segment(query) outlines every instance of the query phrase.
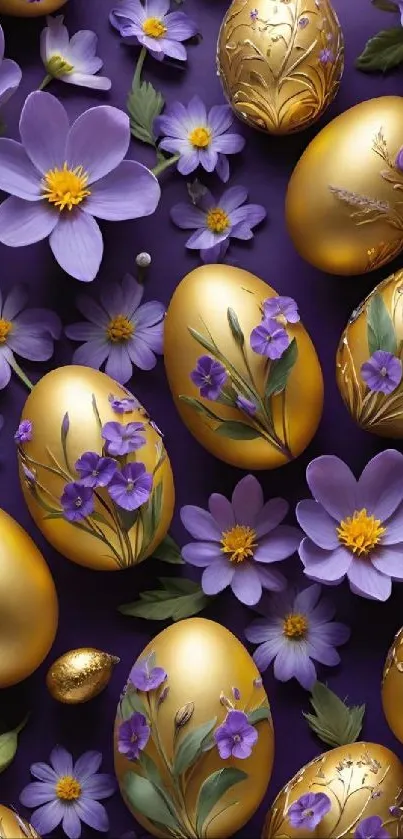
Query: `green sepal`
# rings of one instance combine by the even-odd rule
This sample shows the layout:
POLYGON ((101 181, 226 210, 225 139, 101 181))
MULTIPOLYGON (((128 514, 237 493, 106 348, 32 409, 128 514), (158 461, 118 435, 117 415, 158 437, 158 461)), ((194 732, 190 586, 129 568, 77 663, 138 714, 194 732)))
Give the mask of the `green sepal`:
POLYGON ((403 61, 403 27, 399 26, 391 29, 381 31, 376 35, 369 39, 361 55, 356 59, 355 66, 360 70, 368 73, 380 71, 384 73, 400 65, 403 61))
POLYGON ((317 681, 312 690, 310 701, 316 714, 302 713, 313 732, 325 743, 333 748, 353 743, 357 740, 361 732, 366 705, 350 707, 325 685, 317 681))
POLYGON ((122 614, 143 619, 160 621, 171 619, 175 622, 198 614, 206 607, 211 599, 202 590, 199 584, 185 578, 158 578, 163 587, 159 590, 152 590, 141 593, 139 600, 120 606, 119 610, 122 614))

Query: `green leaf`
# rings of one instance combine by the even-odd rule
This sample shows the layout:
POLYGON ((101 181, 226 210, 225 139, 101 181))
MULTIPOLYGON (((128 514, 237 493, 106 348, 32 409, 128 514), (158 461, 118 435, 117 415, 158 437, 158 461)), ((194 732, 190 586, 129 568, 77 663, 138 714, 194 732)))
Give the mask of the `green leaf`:
POLYGON ((267 401, 272 395, 277 394, 285 389, 290 374, 298 358, 298 345, 294 337, 280 359, 273 361, 271 365, 265 391, 265 397, 267 401))
POLYGON ((120 712, 123 720, 128 720, 135 712, 140 713, 147 718, 148 714, 142 699, 137 692, 129 689, 123 696, 120 702, 120 712))
POLYGON ((369 39, 361 55, 356 59, 355 66, 360 70, 368 73, 381 71, 386 72, 403 63, 403 27, 397 27, 382 31, 373 37, 369 39))
POLYGON ((238 317, 236 313, 232 308, 227 308, 227 317, 231 332, 234 339, 238 346, 243 347, 245 342, 244 335, 239 322, 238 317))
POLYGON ((139 517, 139 509, 134 510, 132 511, 124 509, 116 505, 118 512, 120 522, 123 530, 128 533, 137 522, 139 517))
POLYGON ((395 354, 397 351, 397 343, 396 336, 392 320, 389 314, 384 301, 380 294, 374 294, 368 305, 367 312, 367 332, 368 344, 370 355, 379 350, 383 350, 395 354))
POLYGON ((48 513, 42 517, 45 520, 60 519, 64 519, 64 513, 59 511, 53 511, 52 509, 52 512, 48 513))
POLYGON ((186 594, 193 593, 201 589, 197 583, 185 577, 160 577, 158 579, 170 595, 180 593, 186 594))
POLYGON ((372 5, 376 8, 382 11, 392 12, 397 13, 399 9, 397 4, 391 0, 371 0, 372 5))
POLYGON ((317 681, 312 690, 311 701, 315 714, 303 714, 312 730, 323 742, 332 747, 351 744, 357 740, 361 732, 366 705, 349 707, 334 693, 324 684, 317 681))
POLYGON ((132 135, 144 143, 154 146, 156 145, 156 139, 154 133, 153 125, 155 118, 161 114, 164 106, 164 99, 160 92, 156 91, 150 82, 144 81, 132 88, 128 98, 127 103, 127 107, 130 117, 130 125, 132 135))
POLYGON ((140 595, 140 600, 120 606, 119 610, 122 614, 149 620, 166 620, 171 619, 175 622, 199 613, 206 607, 209 602, 210 598, 204 594, 199 584, 189 580, 186 581, 186 586, 184 586, 185 581, 175 580, 175 585, 168 586, 168 582, 172 584, 172 580, 162 580, 165 591, 153 590, 140 595))
POLYGON ((256 439, 262 436, 258 430, 247 424, 239 421, 227 420, 229 421, 222 421, 220 425, 215 429, 215 433, 220 436, 227 437, 231 439, 242 440, 251 440, 256 439))
POLYGON ((18 748, 18 736, 27 723, 28 715, 19 726, 15 729, 5 733, 0 736, 0 773, 6 770, 10 765, 14 759, 18 748))
POLYGON ((202 753, 204 741, 207 739, 215 727, 217 721, 217 717, 214 718, 194 729, 183 737, 176 749, 174 757, 174 763, 173 770, 176 777, 180 776, 196 762, 202 753))
POLYGON ((94 394, 92 394, 92 406, 95 417, 100 431, 102 430, 102 423, 97 405, 96 398, 94 394))
POLYGON ((179 547, 169 534, 165 538, 155 550, 153 554, 153 557, 163 562, 170 564, 185 564, 181 556, 181 552, 179 547))
POLYGON ((263 705, 259 707, 248 713, 248 721, 250 725, 255 725, 261 721, 266 720, 271 721, 272 718, 270 708, 271 707, 263 705))
POLYGON ((64 458, 65 464, 70 472, 69 459, 67 449, 67 439, 69 428, 70 423, 69 422, 69 414, 66 412, 63 418, 61 429, 61 441, 64 458))
POLYGON ((192 327, 188 327, 188 330, 194 339, 205 349, 209 352, 215 357, 215 348, 212 342, 207 338, 192 327))
POLYGON ((178 830, 179 824, 171 812, 156 786, 149 780, 138 775, 133 772, 129 772, 124 777, 124 791, 129 802, 133 809, 137 811, 148 819, 153 823, 157 822, 164 825, 169 829, 174 830, 178 830))
POLYGON ((203 404, 198 399, 184 395, 179 395, 179 399, 193 408, 199 413, 206 416, 210 419, 220 422, 222 421, 220 417, 203 404))
POLYGON ((202 836, 202 830, 207 818, 212 812, 225 793, 232 787, 248 778, 247 773, 235 767, 228 767, 213 772, 203 783, 200 789, 197 805, 196 828, 196 832, 198 836, 202 836))
POLYGON ((154 538, 154 536, 160 520, 161 518, 161 514, 163 495, 163 484, 161 480, 160 482, 154 489, 151 499, 151 526, 150 543, 154 538))

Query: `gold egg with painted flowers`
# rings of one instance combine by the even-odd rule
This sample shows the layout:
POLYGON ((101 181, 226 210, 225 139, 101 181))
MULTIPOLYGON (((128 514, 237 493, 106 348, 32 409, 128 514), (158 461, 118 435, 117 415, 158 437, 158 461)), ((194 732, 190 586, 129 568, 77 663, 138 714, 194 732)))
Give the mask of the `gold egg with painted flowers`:
POLYGON ((55 12, 63 7, 67 2, 67 0, 0 0, 0 14, 10 15, 11 16, 25 18, 44 16, 55 12))

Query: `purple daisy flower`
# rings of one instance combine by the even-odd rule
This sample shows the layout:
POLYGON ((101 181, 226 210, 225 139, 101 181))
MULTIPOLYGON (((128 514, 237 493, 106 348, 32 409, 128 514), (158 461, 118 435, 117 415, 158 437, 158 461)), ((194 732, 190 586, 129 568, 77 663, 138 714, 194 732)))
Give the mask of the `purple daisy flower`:
POLYGON ((255 403, 247 399, 243 395, 238 395, 236 399, 236 404, 239 409, 249 416, 254 416, 257 410, 257 407, 255 403))
POLYGON ((304 566, 305 573, 310 579, 330 585, 337 585, 347 576, 352 592, 370 599, 386 601, 391 594, 392 580, 403 580, 403 568, 401 559, 403 550, 403 455, 396 450, 390 449, 382 452, 369 461, 358 481, 344 462, 335 456, 322 456, 312 461, 307 468, 307 482, 315 500, 305 500, 298 503, 296 512, 299 523, 306 534, 300 545, 299 554, 304 566))
POLYGON ((118 422, 106 422, 102 429, 102 437, 107 443, 107 450, 109 455, 116 456, 123 456, 139 449, 146 444, 145 438, 141 434, 144 430, 144 423, 134 422, 123 425, 118 422))
POLYGON ((240 759, 247 759, 252 753, 253 748, 257 742, 258 738, 258 732, 253 726, 249 724, 247 715, 241 711, 233 710, 228 713, 224 723, 217 728, 214 733, 214 738, 221 758, 226 759, 233 757, 240 759))
POLYGON ((4 301, 0 291, 0 389, 6 387, 10 379, 14 353, 26 359, 37 361, 45 361, 52 357, 54 346, 54 341, 60 337, 61 329, 61 322, 57 315, 50 310, 37 308, 25 309, 28 298, 28 295, 23 285, 14 285, 4 301))
POLYGON ((299 592, 290 591, 279 594, 269 600, 267 617, 257 619, 244 630, 247 640, 258 645, 253 657, 259 671, 264 672, 274 659, 274 673, 276 680, 285 681, 296 678, 305 689, 310 690, 318 678, 312 659, 328 666, 336 666, 340 661, 340 657, 335 647, 346 643, 350 636, 349 626, 332 621, 336 611, 331 602, 321 596, 321 587, 315 584, 299 592))
POLYGON ((180 173, 187 176, 200 166, 208 172, 216 170, 223 183, 229 180, 229 165, 226 155, 240 152, 244 148, 245 140, 241 135, 234 133, 226 133, 233 123, 234 117, 229 105, 213 106, 208 113, 205 105, 197 94, 190 101, 187 107, 179 102, 173 103, 162 116, 157 117, 154 121, 154 130, 157 136, 163 136, 160 148, 171 153, 180 155, 177 167, 180 173))
POLYGON ((265 356, 271 360, 276 360, 280 358, 290 344, 290 337, 285 329, 274 319, 262 320, 262 323, 252 331, 250 338, 250 346, 255 353, 265 356))
POLYGON ((0 109, 8 101, 18 88, 20 84, 22 76, 22 72, 18 64, 12 60, 4 58, 5 42, 3 29, 0 25, 0 109))
POLYGON ((100 832, 109 832, 109 819, 106 811, 100 800, 110 797, 116 790, 116 781, 110 774, 97 773, 102 761, 102 753, 95 751, 85 752, 74 764, 70 753, 60 746, 56 746, 51 752, 49 765, 45 763, 34 763, 30 768, 31 774, 38 780, 27 785, 20 794, 20 803, 29 808, 36 808, 29 819, 33 828, 42 836, 50 834, 62 823, 62 831, 71 839, 78 839, 81 835, 81 822, 100 832))
POLYGON ((283 323, 296 323, 300 321, 297 303, 293 298, 285 296, 274 296, 263 301, 263 306, 264 320, 271 319, 278 320, 283 323))
POLYGON ((79 473, 80 479, 79 483, 83 486, 94 488, 102 486, 107 486, 110 482, 117 469, 117 465, 116 461, 109 457, 101 457, 98 453, 89 451, 83 454, 77 461, 75 465, 75 470, 79 473))
POLYGON ((266 217, 266 210, 262 205, 245 204, 248 194, 244 187, 238 186, 227 189, 218 201, 214 197, 209 190, 205 189, 198 199, 196 206, 190 202, 177 204, 171 210, 171 218, 176 225, 183 229, 194 229, 195 231, 186 242, 186 248, 200 250, 201 259, 205 262, 217 262, 225 256, 231 238, 243 240, 249 240, 253 238, 252 229, 266 217))
POLYGON ((383 822, 380 817, 375 815, 376 816, 371 816, 364 819, 359 823, 354 834, 354 839, 391 839, 391 835, 383 826, 383 822))
POLYGON ((326 794, 309 792, 303 795, 288 808, 287 817, 292 827, 296 829, 313 832, 327 814, 331 809, 331 800, 326 794))
POLYGON ((15 442, 20 445, 32 440, 33 432, 33 423, 29 420, 23 420, 19 425, 14 437, 15 442))
POLYGON ((80 295, 76 302, 77 307, 87 320, 67 326, 64 333, 72 340, 86 342, 73 353, 73 363, 100 369, 105 364, 105 372, 115 380, 124 385, 132 377, 133 365, 142 370, 151 370, 157 364, 155 354, 163 354, 163 342, 165 307, 162 303, 151 301, 140 306, 145 289, 128 273, 120 284, 115 283, 106 288, 100 296, 100 305, 87 295, 80 295))
POLYGON ((170 12, 170 0, 145 0, 144 6, 139 0, 123 0, 111 11, 109 19, 111 23, 119 32, 125 42, 145 47, 154 58, 161 61, 167 56, 176 60, 185 61, 187 57, 186 49, 182 43, 197 34, 198 30, 196 25, 185 13, 177 11, 170 12))
POLYGON ((161 686, 167 679, 167 673, 163 668, 150 666, 151 657, 147 657, 136 662, 131 671, 129 677, 129 682, 138 690, 145 692, 155 690, 161 686))
POLYGON ((140 407, 140 403, 138 401, 135 397, 127 397, 120 399, 110 394, 108 398, 111 406, 114 412, 118 414, 132 413, 138 408, 140 407))
POLYGON ((61 503, 65 518, 70 522, 78 522, 90 515, 94 512, 94 500, 92 488, 84 486, 78 482, 72 482, 65 485, 61 499, 61 503))
POLYGON ((219 396, 223 386, 227 379, 227 372, 222 364, 209 356, 205 355, 200 357, 197 362, 196 368, 189 374, 192 381, 200 390, 200 395, 205 398, 215 401, 219 396))
POLYGON ((334 54, 332 49, 328 48, 323 48, 320 53, 319 56, 319 60, 322 65, 332 64, 334 61, 334 54))
POLYGON ((63 23, 64 19, 63 14, 55 17, 47 16, 47 25, 40 34, 40 51, 42 60, 48 76, 41 88, 53 78, 71 84, 101 90, 109 90, 111 86, 111 79, 95 75, 103 67, 103 61, 96 56, 98 38, 92 30, 80 30, 70 39, 68 30, 63 23))
POLYGON ((153 214, 160 199, 160 188, 156 177, 145 167, 137 162, 124 160, 131 139, 129 118, 122 110, 109 106, 93 107, 82 113, 70 128, 66 111, 57 98, 46 92, 36 91, 28 95, 22 110, 19 126, 22 143, 0 137, 0 188, 11 195, 0 205, 0 242, 11 247, 22 247, 49 237, 49 244, 56 259, 66 273, 85 282, 92 281, 98 273, 103 253, 103 239, 95 217, 111 221, 132 219, 153 214))
POLYGON ((109 495, 117 505, 126 510, 134 511, 148 501, 152 490, 153 480, 152 474, 146 472, 146 466, 142 463, 129 463, 123 467, 121 471, 115 473, 110 482, 108 488, 109 495))
POLYGON ((298 528, 281 524, 288 511, 288 504, 284 499, 276 498, 264 503, 262 488, 255 477, 248 475, 239 481, 234 490, 231 502, 221 494, 213 493, 209 499, 209 512, 196 506, 183 506, 180 512, 182 523, 192 537, 199 541, 184 545, 182 555, 186 562, 205 569, 202 578, 202 588, 207 595, 215 595, 230 585, 237 598, 246 605, 254 605, 260 600, 263 588, 279 592, 287 586, 283 574, 266 566, 290 557, 297 549, 302 537, 298 528))
POLYGON ((361 377, 370 390, 374 392, 379 392, 388 395, 395 391, 400 384, 402 379, 402 364, 401 360, 388 351, 379 350, 374 352, 370 359, 361 365, 361 377))
POLYGON ((139 712, 135 712, 128 720, 123 722, 119 727, 118 734, 118 752, 123 755, 130 761, 134 761, 138 759, 142 750, 146 747, 151 733, 150 727, 147 723, 145 716, 139 712))

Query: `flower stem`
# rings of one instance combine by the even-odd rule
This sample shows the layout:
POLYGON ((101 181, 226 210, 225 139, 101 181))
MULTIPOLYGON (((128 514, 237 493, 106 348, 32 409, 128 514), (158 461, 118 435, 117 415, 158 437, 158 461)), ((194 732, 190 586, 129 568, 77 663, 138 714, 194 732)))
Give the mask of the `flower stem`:
POLYGON ((153 174, 157 177, 164 171, 169 168, 177 162, 180 158, 180 154, 175 154, 168 158, 166 158, 162 161, 156 164, 156 166, 151 170, 153 174))
POLYGON ((27 713, 27 714, 20 724, 14 729, 15 734, 19 734, 25 727, 27 723, 30 716, 30 713, 27 713))
POLYGON ((23 383, 25 384, 30 391, 33 391, 34 385, 29 379, 23 371, 17 362, 14 356, 9 357, 11 358, 6 358, 10 366, 23 383))
POLYGON ((141 75, 143 67, 144 62, 147 54, 147 50, 143 46, 140 52, 132 82, 132 90, 135 91, 139 87, 141 79, 141 75))
POLYGON ((47 74, 44 78, 40 85, 36 88, 40 91, 44 90, 49 84, 52 81, 53 77, 51 74, 47 74))

